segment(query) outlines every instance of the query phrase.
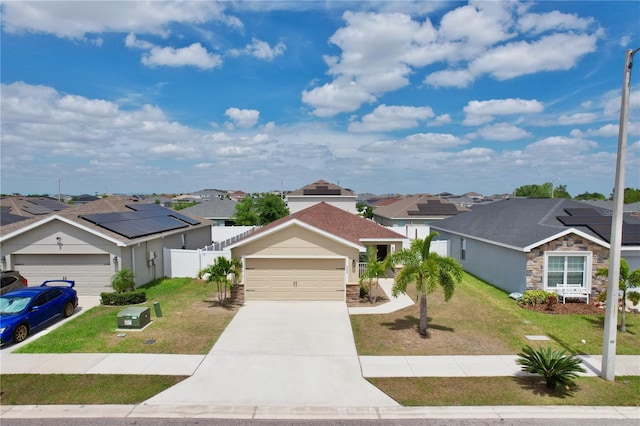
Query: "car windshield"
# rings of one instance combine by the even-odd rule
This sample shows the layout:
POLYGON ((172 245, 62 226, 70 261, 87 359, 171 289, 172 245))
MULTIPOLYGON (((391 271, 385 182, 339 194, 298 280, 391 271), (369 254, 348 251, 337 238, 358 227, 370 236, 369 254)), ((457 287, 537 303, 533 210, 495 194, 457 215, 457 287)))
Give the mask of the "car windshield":
POLYGON ((29 303, 31 299, 30 297, 12 297, 4 296, 0 298, 0 314, 14 314, 19 312, 23 310, 29 303))

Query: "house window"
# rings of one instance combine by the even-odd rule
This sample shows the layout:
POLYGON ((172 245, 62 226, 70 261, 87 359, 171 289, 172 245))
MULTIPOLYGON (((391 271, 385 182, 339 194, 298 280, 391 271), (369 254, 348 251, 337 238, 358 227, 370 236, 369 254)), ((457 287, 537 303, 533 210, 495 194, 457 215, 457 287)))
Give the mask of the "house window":
POLYGON ((464 238, 460 238, 460 254, 461 260, 465 260, 466 254, 466 239, 464 238))
POLYGON ((545 289, 555 289, 559 285, 572 285, 590 288, 591 274, 591 253, 563 253, 554 252, 550 253, 545 253, 545 289))

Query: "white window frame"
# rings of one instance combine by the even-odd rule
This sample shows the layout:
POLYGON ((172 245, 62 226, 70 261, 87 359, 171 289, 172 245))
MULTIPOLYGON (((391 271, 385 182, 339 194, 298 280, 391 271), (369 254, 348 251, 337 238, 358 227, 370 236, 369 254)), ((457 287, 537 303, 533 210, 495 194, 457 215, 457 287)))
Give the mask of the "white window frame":
POLYGON ((549 251, 544 253, 543 280, 543 288, 547 291, 557 291, 556 283, 552 284, 548 283, 548 261, 550 257, 565 257, 564 280, 566 281, 567 268, 566 262, 566 258, 570 256, 579 256, 585 258, 584 269, 584 278, 583 283, 586 290, 590 292, 592 284, 592 265, 593 253, 589 251, 549 251))

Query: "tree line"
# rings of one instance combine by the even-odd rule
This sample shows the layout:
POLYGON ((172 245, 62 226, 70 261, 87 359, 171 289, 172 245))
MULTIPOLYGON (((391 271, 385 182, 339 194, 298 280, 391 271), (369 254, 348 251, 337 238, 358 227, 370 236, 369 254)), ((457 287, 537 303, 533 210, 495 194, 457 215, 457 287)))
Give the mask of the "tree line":
MULTIPOLYGON (((566 185, 560 185, 554 186, 552 182, 546 182, 542 184, 531 184, 518 187, 515 191, 514 195, 518 197, 539 198, 560 198, 580 200, 613 200, 613 192, 608 198, 603 194, 596 192, 585 192, 572 197, 567 190, 566 185)), ((624 193, 624 204, 640 202, 640 189, 636 188, 625 188, 624 193)))

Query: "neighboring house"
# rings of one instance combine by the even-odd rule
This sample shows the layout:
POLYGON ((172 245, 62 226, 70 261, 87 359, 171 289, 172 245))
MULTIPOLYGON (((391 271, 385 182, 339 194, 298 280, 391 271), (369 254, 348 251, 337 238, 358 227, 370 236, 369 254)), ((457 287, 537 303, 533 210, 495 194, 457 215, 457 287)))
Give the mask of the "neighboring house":
POLYGON ((111 276, 120 269, 129 268, 136 274, 135 281, 139 286, 163 275, 163 248, 178 248, 197 249, 211 243, 211 223, 204 219, 168 209, 155 204, 145 204, 132 197, 111 196, 103 199, 10 224, 0 226, 0 253, 3 269, 16 269, 33 284, 49 279, 59 279, 65 277, 76 281, 76 288, 80 294, 98 294, 104 291, 111 291, 111 276))
MULTIPOLYGON (((608 266, 611 217, 605 211, 577 201, 562 199, 537 199, 514 198, 472 208, 472 211, 432 224, 431 229, 439 232, 439 239, 448 239, 450 255, 461 263, 466 271, 508 292, 523 292, 530 289, 556 290, 558 284, 569 284, 582 286, 594 295, 604 290, 607 278, 595 277, 596 269, 608 266)), ((629 262, 631 269, 640 268, 640 218, 626 217, 623 227, 622 256, 629 262)))
POLYGON ((414 196, 401 197, 391 202, 388 200, 384 205, 375 205, 373 213, 373 220, 378 223, 384 226, 394 226, 398 227, 409 226, 427 226, 434 222, 456 215, 469 210, 464 207, 458 206, 446 200, 440 198, 427 195, 412 195, 414 196))
POLYGON ((203 200, 213 199, 215 198, 219 199, 224 198, 229 198, 228 192, 226 190, 212 189, 205 189, 193 192, 192 195, 195 195, 199 197, 203 200))
POLYGON ((182 212, 204 218, 212 221, 214 226, 233 226, 234 222, 233 217, 235 212, 235 208, 238 202, 229 198, 221 197, 223 198, 213 197, 197 203, 196 205, 180 210, 182 212))
POLYGON ((229 246, 232 257, 242 260, 243 270, 240 294, 247 300, 323 300, 346 301, 357 300, 359 296, 359 254, 366 252, 367 246, 376 246, 381 257, 401 248, 405 237, 361 217, 325 202, 321 202, 273 222, 261 228, 229 246))
MULTIPOLYGON (((65 203, 60 202, 50 197, 38 197, 16 196, 8 196, 0 199, 0 205, 3 211, 12 215, 20 216, 26 219, 45 216, 53 212, 58 212, 70 208, 71 206, 65 203)), ((4 220, 0 225, 5 224, 4 220)))
POLYGON ((78 205, 80 204, 84 204, 95 201, 99 199, 99 197, 93 195, 87 194, 83 194, 76 196, 72 197, 72 204, 78 205))
POLYGON ((352 191, 338 186, 324 180, 320 180, 287 194, 286 202, 290 212, 295 213, 316 204, 323 202, 334 206, 351 213, 357 214, 356 203, 356 194, 352 191))

